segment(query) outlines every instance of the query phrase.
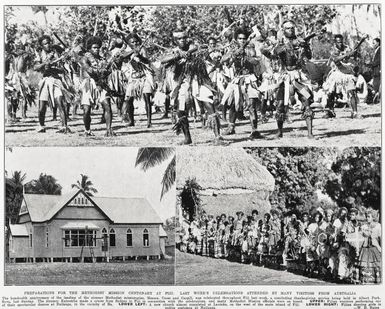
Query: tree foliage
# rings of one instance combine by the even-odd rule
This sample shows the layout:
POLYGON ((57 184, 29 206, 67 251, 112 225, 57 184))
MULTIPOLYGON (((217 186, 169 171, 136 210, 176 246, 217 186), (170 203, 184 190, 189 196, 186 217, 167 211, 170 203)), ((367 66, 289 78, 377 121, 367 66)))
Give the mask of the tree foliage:
POLYGON ((30 181, 30 182, 25 185, 25 193, 36 194, 58 195, 61 195, 62 187, 53 176, 41 173, 38 179, 30 181))
MULTIPOLYGON (((291 19, 296 22, 298 35, 303 36, 332 24, 336 20, 343 5, 233 5, 147 6, 138 6, 127 5, 123 6, 32 6, 32 10, 37 14, 44 14, 45 24, 40 26, 35 20, 29 20, 24 23, 14 23, 12 18, 17 13, 18 7, 5 6, 5 34, 6 42, 22 41, 23 45, 26 41, 35 48, 40 48, 37 43, 38 37, 44 34, 52 35, 57 34, 69 47, 75 42, 75 38, 85 43, 90 36, 96 35, 102 38, 104 42, 103 50, 107 49, 112 40, 118 37, 125 39, 130 32, 138 33, 145 43, 151 59, 154 60, 167 49, 173 46, 173 32, 178 29, 184 29, 188 31, 193 41, 200 43, 207 43, 208 37, 223 34, 229 25, 244 28, 249 31, 257 27, 264 36, 269 29, 279 29, 284 20, 291 19), (48 21, 46 16, 51 16, 48 21)), ((327 59, 330 55, 330 49, 333 43, 333 34, 329 31, 319 38, 315 38, 310 41, 314 59, 327 59)), ((352 9, 351 15, 353 30, 338 32, 344 35, 347 43, 352 47, 364 35, 355 18, 360 5, 351 5, 352 9)), ((365 42, 360 48, 362 61, 358 64, 362 73, 369 69, 363 64, 370 60, 373 50, 369 43, 365 42)), ((374 12, 369 16, 379 16, 380 5, 367 5, 367 11, 374 12)), ((337 24, 345 24, 341 17, 337 24)), ((60 43, 54 39, 55 45, 60 43)))
POLYGON ((305 210, 309 211, 313 204, 315 191, 323 187, 325 181, 330 173, 325 166, 329 158, 325 153, 326 150, 307 148, 259 148, 252 151, 256 159, 265 166, 275 179, 275 188, 270 198, 271 203, 284 210, 305 210))
POLYGON ((354 199, 354 203, 358 206, 370 207, 375 209, 380 210, 381 200, 381 149, 376 147, 371 148, 363 147, 355 147, 346 149, 339 155, 331 167, 336 176, 328 180, 325 186, 325 192, 340 205, 349 206, 349 200, 354 199))
POLYGON ((162 183, 161 199, 170 189, 175 182, 176 178, 176 171, 175 173, 176 165, 176 158, 175 149, 167 147, 162 148, 160 147, 148 147, 144 148, 139 148, 137 156, 135 166, 139 166, 143 171, 147 171, 148 169, 153 167, 162 163, 171 157, 171 160, 166 168, 162 178, 161 185, 162 183))
POLYGON ((194 215, 197 214, 199 215, 202 211, 202 202, 200 196, 201 186, 197 182, 195 178, 190 178, 186 180, 182 190, 179 195, 180 202, 182 211, 186 212, 189 220, 192 220, 194 215))
POLYGON ((87 175, 80 174, 81 178, 79 182, 79 179, 76 183, 71 185, 72 189, 73 188, 81 189, 90 196, 94 196, 94 193, 96 193, 99 191, 93 187, 93 183, 92 182, 87 175))
POLYGON ((270 203, 284 210, 309 211, 321 205, 325 202, 318 199, 318 192, 325 194, 340 207, 351 207, 353 204, 358 207, 380 209, 381 180, 380 176, 381 158, 381 152, 379 148, 363 148, 353 147, 342 150, 335 148, 257 148, 248 150, 259 162, 265 166, 275 179, 275 188, 270 197, 270 203))
POLYGON ((131 32, 137 32, 143 39, 149 37, 148 44, 151 50, 151 54, 163 52, 161 46, 168 48, 173 45, 172 33, 179 28, 186 29, 194 40, 202 43, 206 43, 209 35, 217 36, 227 27, 231 24, 251 30, 252 26, 257 26, 263 31, 273 28, 278 29, 284 19, 293 19, 297 24, 300 32, 307 33, 318 29, 324 25, 331 22, 337 15, 337 11, 329 5, 195 5, 191 6, 60 6, 31 6, 35 14, 43 12, 45 19, 48 13, 55 16, 55 22, 40 26, 35 22, 30 21, 20 25, 16 25, 9 22, 15 11, 15 7, 5 7, 7 40, 12 39, 21 32, 27 33, 31 41, 35 42, 40 35, 57 33, 69 46, 80 33, 85 41, 90 35, 96 35, 104 38, 106 42, 117 36, 125 36, 131 32))
POLYGON ((5 182, 6 188, 6 201, 5 199, 6 207, 6 227, 9 224, 14 224, 16 223, 23 198, 23 183, 26 177, 26 174, 19 171, 15 171, 10 178, 6 175, 6 184, 5 182))

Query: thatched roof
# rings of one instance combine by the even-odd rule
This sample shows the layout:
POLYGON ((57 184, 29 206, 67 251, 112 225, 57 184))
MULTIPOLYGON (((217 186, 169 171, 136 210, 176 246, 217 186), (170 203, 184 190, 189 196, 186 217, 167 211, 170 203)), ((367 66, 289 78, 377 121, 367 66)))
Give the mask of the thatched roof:
POLYGON ((273 176, 269 173, 265 167, 260 164, 242 148, 228 147, 179 147, 177 151, 177 189, 182 189, 187 179, 192 178, 196 178, 197 183, 205 190, 222 191, 232 189, 241 189, 255 191, 273 191, 275 182, 273 176))
POLYGON ((258 217, 262 218, 264 214, 271 210, 271 206, 268 200, 263 198, 257 191, 253 193, 249 193, 233 195, 227 195, 219 194, 216 196, 201 196, 202 204, 204 210, 209 214, 216 216, 221 215, 223 212, 227 216, 232 215, 230 216, 236 217, 236 212, 243 211, 246 216, 251 215, 252 210, 256 209, 259 213, 258 217))

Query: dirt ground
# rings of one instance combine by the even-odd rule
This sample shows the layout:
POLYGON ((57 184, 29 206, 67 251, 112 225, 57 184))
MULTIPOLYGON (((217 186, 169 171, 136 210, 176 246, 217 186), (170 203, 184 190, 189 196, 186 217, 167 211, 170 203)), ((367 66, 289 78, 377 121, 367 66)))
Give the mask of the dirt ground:
POLYGON ((176 256, 176 271, 175 273, 176 285, 303 285, 330 285, 331 283, 320 280, 299 275, 285 271, 272 269, 234 262, 184 253, 177 251, 176 256))
POLYGON ((174 273, 175 259, 169 260, 129 261, 118 263, 56 263, 25 263, 5 264, 5 285, 21 285, 25 286, 34 285, 174 285, 174 273))
MULTIPOLYGON (((153 115, 153 128, 147 128, 145 115, 136 115, 135 127, 126 128, 114 111, 113 128, 117 136, 113 137, 104 137, 105 125, 100 123, 101 111, 96 109, 93 114, 91 127, 96 137, 87 137, 83 136, 84 129, 81 112, 70 121, 69 125, 73 133, 67 134, 55 133, 60 121, 52 121, 52 113, 48 111, 46 119, 47 133, 35 133, 38 124, 36 107, 34 106, 27 113, 28 118, 13 124, 5 124, 5 145, 10 147, 21 146, 137 146, 141 147, 150 146, 176 146, 184 137, 176 136, 172 129, 171 119, 161 119, 161 112, 153 115)), ((308 139, 305 122, 301 119, 299 111, 292 111, 292 117, 293 123, 284 125, 285 130, 284 137, 280 139, 273 139, 276 132, 276 121, 271 117, 267 123, 260 124, 259 129, 264 139, 249 140, 250 125, 248 120, 238 121, 236 129, 236 135, 225 136, 225 145, 243 147, 264 147, 287 146, 294 147, 309 146, 322 147, 331 145, 344 147, 353 146, 381 146, 381 104, 373 105, 360 104, 359 111, 363 119, 350 119, 350 109, 346 108, 336 109, 337 118, 331 119, 322 119, 323 112, 317 112, 314 121, 314 132, 315 139, 308 139)), ((211 130, 203 129, 200 122, 194 122, 194 118, 190 118, 190 124, 193 146, 205 146, 212 145, 213 134, 211 130)), ((226 121, 222 120, 222 132, 227 126, 226 121)))

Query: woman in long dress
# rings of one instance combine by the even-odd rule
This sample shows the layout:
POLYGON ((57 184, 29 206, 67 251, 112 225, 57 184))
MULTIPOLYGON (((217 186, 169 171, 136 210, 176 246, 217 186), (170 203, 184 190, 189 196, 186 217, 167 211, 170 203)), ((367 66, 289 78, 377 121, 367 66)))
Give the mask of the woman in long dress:
POLYGON ((360 282, 365 283, 381 283, 381 249, 380 245, 381 231, 381 225, 375 221, 375 215, 373 211, 368 211, 366 214, 366 224, 362 226, 362 232, 364 239, 364 241, 360 249, 358 266, 359 270, 359 276, 360 282))

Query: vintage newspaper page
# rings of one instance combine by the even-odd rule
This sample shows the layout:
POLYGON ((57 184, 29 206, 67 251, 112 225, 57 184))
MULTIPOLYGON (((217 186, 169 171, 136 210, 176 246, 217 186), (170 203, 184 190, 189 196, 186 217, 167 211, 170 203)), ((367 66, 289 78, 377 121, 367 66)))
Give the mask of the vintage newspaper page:
POLYGON ((274 308, 332 308, 371 309, 384 308, 382 188, 382 56, 381 50, 383 15, 381 3, 289 2, 173 2, 145 1, 132 3, 96 1, 75 2, 33 1, 7 1, 2 7, 1 53, 4 58, 1 68, 3 108, 0 118, 3 178, 0 250, 0 296, 2 308, 68 307, 73 308, 274 308))

